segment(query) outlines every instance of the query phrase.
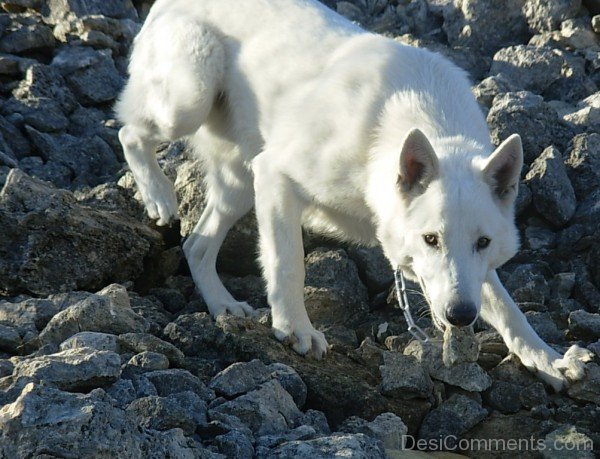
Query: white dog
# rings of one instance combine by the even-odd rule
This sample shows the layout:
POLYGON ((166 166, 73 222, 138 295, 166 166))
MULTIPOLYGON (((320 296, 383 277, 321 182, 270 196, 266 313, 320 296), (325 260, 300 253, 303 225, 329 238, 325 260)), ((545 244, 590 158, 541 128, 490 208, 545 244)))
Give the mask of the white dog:
POLYGON ((513 209, 523 160, 520 136, 513 135, 493 151, 487 127, 464 73, 441 56, 368 33, 313 0, 157 0, 134 44, 129 70, 131 75, 117 105, 118 116, 124 125, 118 136, 150 216, 165 225, 178 215, 174 189, 159 167, 153 152, 159 142, 187 137, 205 161, 208 196, 205 210, 184 247, 193 277, 213 317, 227 312, 238 315, 252 314, 251 306, 235 300, 220 281, 215 268, 217 254, 228 229, 255 205, 260 235, 260 252, 276 338, 290 343, 296 352, 323 357, 328 347, 324 335, 312 326, 303 303, 304 268, 301 224, 363 244, 380 244, 392 265, 419 282, 431 306, 433 318, 438 327, 470 325, 479 315, 499 331, 511 351, 557 390, 583 375, 588 352, 573 345, 563 357, 540 339, 500 283, 495 269, 516 253, 518 242, 513 209))

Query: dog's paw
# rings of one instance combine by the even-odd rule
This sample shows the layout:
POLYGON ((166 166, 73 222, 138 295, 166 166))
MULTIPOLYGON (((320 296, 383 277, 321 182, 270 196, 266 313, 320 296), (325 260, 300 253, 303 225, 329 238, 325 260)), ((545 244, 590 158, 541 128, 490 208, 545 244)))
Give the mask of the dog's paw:
POLYGON ((323 333, 317 330, 309 323, 309 324, 280 326, 273 325, 274 333, 276 338, 283 343, 291 346, 293 350, 302 355, 309 355, 317 359, 321 359, 326 355, 329 346, 323 333))
POLYGON ((550 359, 542 365, 536 366, 535 370, 543 380, 554 388, 557 392, 561 390, 569 387, 571 383, 583 378, 585 375, 585 363, 591 361, 593 357, 591 352, 576 345, 573 345, 566 351, 564 355, 558 358, 550 359))
POLYGON ((157 226, 163 226, 168 224, 174 220, 178 219, 178 206, 176 194, 172 183, 165 177, 158 179, 158 178, 151 182, 148 186, 140 187, 140 192, 149 217, 156 221, 157 226))
POLYGON ((215 318, 221 315, 228 314, 240 317, 252 317, 255 312, 253 308, 246 302, 230 301, 207 305, 208 306, 209 312, 215 318))

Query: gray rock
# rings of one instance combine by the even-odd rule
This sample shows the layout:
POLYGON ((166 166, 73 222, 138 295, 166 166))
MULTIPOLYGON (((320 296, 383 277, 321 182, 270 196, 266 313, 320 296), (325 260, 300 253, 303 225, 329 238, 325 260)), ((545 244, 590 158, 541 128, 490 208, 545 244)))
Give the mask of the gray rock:
POLYGON ((473 88, 473 93, 479 103, 483 106, 489 108, 491 107, 494 99, 497 95, 509 92, 514 92, 516 89, 508 79, 504 75, 500 74, 501 75, 493 75, 484 79, 473 88))
POLYGON ((66 83, 60 73, 54 67, 38 64, 34 64, 27 67, 25 72, 24 79, 20 81, 18 86, 13 91, 13 96, 18 100, 43 99, 50 99, 56 102, 65 114, 71 113, 78 105, 75 97, 71 91, 67 88, 66 83))
POLYGON ((157 430, 169 430, 175 428, 180 428, 188 435, 193 434, 199 425, 203 425, 207 423, 206 412, 207 412, 206 403, 196 394, 190 391, 186 391, 170 395, 166 397, 151 396, 134 400, 127 408, 127 412, 133 415, 137 424, 145 428, 157 430))
POLYGON ((461 388, 468 391, 477 392, 483 391, 490 387, 492 383, 490 376, 475 362, 467 362, 454 365, 450 367, 445 366, 442 359, 442 343, 431 341, 427 343, 422 343, 413 339, 404 350, 404 354, 416 357, 417 361, 426 368, 432 378, 461 388))
POLYGON ((547 342, 554 343, 561 343, 564 339, 564 333, 558 329, 557 325, 548 312, 528 311, 525 314, 528 322, 540 337, 547 342))
POLYGON ((447 34, 449 43, 453 46, 464 46, 472 48, 482 54, 490 54, 505 46, 518 43, 524 41, 527 36, 527 24, 521 12, 521 8, 526 0, 504 0, 489 2, 474 0, 462 0, 443 9, 444 19, 443 27, 447 34))
POLYGON ((414 356, 401 354, 396 352, 385 351, 383 355, 384 359, 384 365, 379 368, 382 376, 381 390, 384 395, 393 396, 404 398, 423 397, 429 397, 433 389, 432 381, 423 366, 417 360, 414 356))
POLYGON ((571 312, 568 319, 569 323, 569 329, 572 335, 578 338, 588 340, 596 340, 600 338, 600 314, 588 312, 582 309, 571 312))
POLYGON ((147 321, 135 313, 131 308, 127 292, 124 287, 117 284, 112 284, 104 289, 55 315, 40 334, 40 340, 42 344, 59 344, 80 331, 92 331, 116 334, 131 332, 144 332, 148 327, 147 321))
POLYGON ((545 405, 548 401, 548 397, 545 389, 543 383, 539 382, 530 385, 522 390, 519 395, 519 398, 523 406, 530 409, 536 406, 545 405))
POLYGON ((256 442, 257 447, 257 451, 261 451, 264 448, 272 448, 285 442, 301 440, 309 440, 317 437, 316 431, 312 427, 303 425, 284 433, 279 434, 265 435, 258 438, 256 442))
POLYGON ((104 50, 98 51, 97 57, 91 66, 77 70, 65 77, 70 87, 83 104, 90 104, 94 105, 106 103, 115 100, 123 86, 124 82, 117 70, 113 60, 109 52, 104 50))
POLYGON ((116 405, 121 408, 125 408, 132 402, 136 399, 137 394, 134 386, 130 379, 118 379, 113 385, 105 389, 108 395, 115 401, 116 405))
POLYGON ((41 23, 37 23, 28 25, 19 24, 13 20, 12 26, 0 39, 0 52, 4 53, 19 54, 53 49, 56 42, 51 29, 47 26, 41 23))
POLYGON ((0 324, 0 351, 8 352, 10 354, 17 354, 19 347, 22 343, 21 337, 16 329, 12 327, 6 325, 0 324))
POLYGON ((176 347, 172 344, 162 340, 157 337, 147 333, 127 333, 118 336, 118 342, 121 348, 125 352, 141 353, 147 351, 164 354, 167 357, 171 366, 179 366, 183 365, 185 358, 184 354, 176 347))
POLYGON ((495 381, 489 389, 484 395, 485 401, 493 408, 505 414, 515 413, 521 409, 521 402, 519 396, 523 389, 522 386, 508 382, 502 381, 495 381))
POLYGON ((181 392, 192 391, 206 401, 210 401, 214 399, 215 395, 213 391, 207 388, 201 380, 186 370, 178 369, 170 369, 166 370, 158 370, 145 373, 144 377, 155 387, 157 394, 163 397, 181 392))
POLYGON ((97 351, 87 348, 67 350, 54 354, 23 360, 16 364, 14 372, 14 377, 29 377, 36 381, 52 385, 64 390, 75 391, 84 391, 99 387, 107 386, 115 382, 121 373, 120 366, 122 362, 116 353, 108 351, 97 351))
POLYGON ((51 452, 53 455, 75 450, 80 457, 125 457, 139 459, 146 457, 164 457, 168 455, 189 459, 197 457, 204 458, 214 457, 199 444, 192 439, 184 438, 182 432, 175 430, 163 433, 151 431, 139 431, 132 418, 123 411, 113 406, 110 398, 102 390, 96 390, 87 395, 63 392, 50 387, 28 384, 15 402, 5 406, 0 412, 0 457, 30 457, 38 455, 40 451, 51 452))
POLYGON ((257 389, 209 410, 209 417, 213 417, 212 412, 236 416, 256 434, 261 435, 281 433, 290 430, 302 415, 296 406, 290 394, 284 390, 280 383, 274 379, 263 384, 257 389))
POLYGON ((368 311, 367 303, 368 299, 367 290, 360 280, 356 266, 343 250, 330 250, 319 248, 307 255, 305 259, 305 293, 304 298, 307 311, 314 324, 348 324, 363 318, 368 311))
POLYGON ((44 161, 51 163, 56 163, 65 167, 70 171, 74 187, 80 187, 84 185, 95 186, 105 181, 114 175, 120 167, 112 150, 102 138, 95 136, 88 138, 78 138, 68 134, 50 134, 41 132, 27 125, 26 129, 34 145, 43 156, 44 161), (71 151, 78 151, 79 155, 73 155, 71 151))
POLYGON ((542 457, 546 459, 561 459, 584 458, 591 458, 595 456, 593 452, 594 446, 593 440, 587 435, 578 430, 577 426, 568 425, 564 425, 546 435, 544 439, 545 448, 541 450, 542 457))
POLYGON ((562 149, 574 135, 573 130, 565 125, 559 118, 555 110, 545 103, 542 97, 526 91, 499 94, 495 99, 487 117, 488 124, 490 125, 492 141, 497 145, 513 133, 519 133, 522 139, 525 159, 526 164, 531 163, 540 153, 543 149, 553 144, 562 149))
POLYGON ((383 291, 391 285, 394 279, 393 274, 393 270, 389 262, 383 253, 381 247, 375 247, 371 248, 365 247, 350 247, 348 250, 348 255, 356 263, 360 276, 364 281, 370 293, 377 293, 383 291))
POLYGON ((584 198, 594 186, 600 183, 600 134, 596 133, 590 134, 583 134, 575 136, 569 144, 566 153, 567 160, 565 160, 566 170, 575 192, 576 196, 580 199, 584 198))
POLYGON ((257 387, 271 378, 271 371, 261 360, 255 359, 249 362, 239 362, 231 365, 219 373, 210 381, 209 386, 218 395, 230 398, 252 391, 257 387))
POLYGON ((137 12, 130 0, 107 0, 100 2, 89 2, 85 0, 51 0, 43 3, 42 12, 49 22, 55 23, 64 19, 72 15, 76 17, 80 17, 90 15, 101 15, 119 19, 138 19, 137 12))
POLYGON ((380 442, 363 434, 335 434, 330 436, 306 441, 293 441, 285 443, 270 451, 261 457, 266 459, 287 458, 293 457, 299 459, 329 459, 333 457, 343 457, 351 459, 367 458, 372 459, 384 459, 386 456, 383 448, 380 442))
POLYGON ((0 117, 0 133, 11 150, 18 159, 21 159, 29 155, 31 148, 28 141, 18 128, 1 115, 0 117))
POLYGON ((305 404, 307 396, 307 387, 300 376, 298 374, 295 369, 285 364, 276 362, 269 365, 268 368, 272 373, 272 375, 292 397, 297 407, 301 409, 305 404))
POLYGON ((149 370, 163 370, 169 368, 169 359, 163 354, 158 353, 149 351, 142 351, 144 352, 134 355, 128 362, 129 365, 137 366, 149 370))
POLYGON ((565 20, 576 16, 581 6, 581 0, 554 0, 550 2, 542 0, 528 0, 523 7, 523 11, 526 17, 530 28, 538 33, 551 31, 559 29, 560 23, 565 20))
POLYGON ((5 116, 11 116, 20 120, 19 124, 23 123, 40 131, 49 132, 64 131, 68 126, 68 120, 59 103, 50 98, 42 97, 36 97, 23 99, 19 99, 12 97, 2 104, 0 108, 1 113, 5 116))
POLYGON ((442 355, 444 364, 449 367, 456 364, 467 362, 477 362, 479 351, 479 345, 475 337, 472 327, 446 327, 444 334, 443 351, 442 355))
POLYGON ((299 425, 312 427, 316 433, 323 435, 327 435, 331 434, 331 430, 328 423, 327 419, 324 413, 321 411, 310 409, 309 408, 302 416, 298 422, 299 425))
POLYGON ((577 204, 575 193, 567 174, 560 151, 552 146, 545 149, 536 160, 532 163, 531 168, 526 177, 533 194, 533 202, 538 212, 546 218, 549 222, 558 227, 564 226, 574 215, 577 204))
POLYGON ((28 175, 37 179, 50 182, 55 186, 59 188, 70 188, 72 176, 73 171, 63 164, 51 160, 45 161, 40 157, 35 156, 23 158, 18 165, 20 169, 28 175))
POLYGON ((216 436, 214 440, 215 445, 221 453, 226 455, 228 458, 253 459, 255 451, 251 439, 246 435, 238 430, 231 430, 225 434, 216 436))
POLYGON ((526 45, 516 45, 499 50, 494 56, 490 72, 491 76, 499 74, 508 81, 511 86, 540 94, 561 77, 563 68, 567 65, 565 59, 560 51, 544 47, 537 47, 526 45))
POLYGON ((0 359, 0 379, 5 377, 8 376, 12 375, 14 368, 14 364, 9 360, 0 359))
POLYGON ((392 413, 383 413, 370 422, 368 422, 363 419, 356 417, 348 418, 339 428, 340 431, 353 434, 362 433, 370 437, 381 441, 385 450, 400 450, 405 448, 405 437, 408 433, 408 429, 401 419, 401 418, 392 413))
POLYGON ((112 280, 121 281, 137 278, 143 272, 144 260, 158 244, 160 235, 144 225, 124 219, 117 213, 98 211, 78 205, 73 195, 69 192, 52 188, 44 183, 29 177, 17 169, 12 169, 0 194, 0 223, 5 237, 0 238, 0 288, 10 292, 26 290, 42 295, 63 291, 70 291, 78 289, 98 289, 112 280))
POLYGON ((117 340, 117 336, 112 334, 85 331, 75 334, 60 344, 60 350, 62 351, 70 349, 83 348, 91 348, 97 350, 111 351, 119 354, 120 350, 117 340))

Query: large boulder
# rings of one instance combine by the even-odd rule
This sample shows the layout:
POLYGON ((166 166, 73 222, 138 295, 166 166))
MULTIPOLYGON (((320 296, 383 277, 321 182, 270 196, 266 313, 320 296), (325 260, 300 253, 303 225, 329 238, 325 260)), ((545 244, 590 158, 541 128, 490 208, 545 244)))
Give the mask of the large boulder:
POLYGON ((110 282, 132 280, 140 276, 144 270, 144 262, 160 245, 160 235, 144 225, 122 217, 119 213, 96 210, 79 204, 71 192, 54 188, 46 183, 32 178, 17 169, 12 169, 0 194, 0 288, 10 293, 26 291, 41 295, 80 289, 98 289, 110 282))

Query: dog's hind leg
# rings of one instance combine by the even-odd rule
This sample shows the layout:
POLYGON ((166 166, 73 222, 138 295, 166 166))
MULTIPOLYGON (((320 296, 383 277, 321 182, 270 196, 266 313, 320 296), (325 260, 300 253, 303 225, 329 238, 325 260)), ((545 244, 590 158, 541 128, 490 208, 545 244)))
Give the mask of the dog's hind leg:
POLYGON ((172 185, 160 168, 154 153, 156 147, 160 142, 173 140, 193 134, 207 118, 219 90, 218 86, 223 75, 225 60, 224 49, 218 37, 201 23, 188 19, 179 13, 173 12, 151 19, 144 27, 136 39, 129 67, 130 77, 116 105, 117 116, 124 125, 118 133, 126 160, 132 172, 150 217, 157 220, 158 225, 168 224, 177 215, 177 201, 172 185))
POLYGON ((495 271, 492 271, 483 285, 481 317, 496 329, 502 337, 510 351, 516 354, 524 365, 532 371, 538 373, 540 377, 557 391, 568 386, 569 382, 580 379, 585 375, 585 362, 591 360, 591 353, 575 345, 570 347, 563 357, 542 340, 533 329, 522 312, 502 285, 495 271))

